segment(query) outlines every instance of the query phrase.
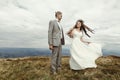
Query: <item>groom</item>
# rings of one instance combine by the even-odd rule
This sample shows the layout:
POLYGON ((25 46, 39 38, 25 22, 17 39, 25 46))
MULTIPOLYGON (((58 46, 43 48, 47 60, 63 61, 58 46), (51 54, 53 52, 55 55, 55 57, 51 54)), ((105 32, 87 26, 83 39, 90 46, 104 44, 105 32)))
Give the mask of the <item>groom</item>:
POLYGON ((60 22, 62 18, 62 12, 58 11, 54 13, 56 14, 55 15, 56 19, 55 20, 51 20, 49 23, 48 36, 48 40, 49 48, 52 52, 51 59, 51 63, 50 70, 52 74, 57 74, 57 71, 61 69, 61 59, 62 45, 66 44, 65 43, 63 29, 60 22))

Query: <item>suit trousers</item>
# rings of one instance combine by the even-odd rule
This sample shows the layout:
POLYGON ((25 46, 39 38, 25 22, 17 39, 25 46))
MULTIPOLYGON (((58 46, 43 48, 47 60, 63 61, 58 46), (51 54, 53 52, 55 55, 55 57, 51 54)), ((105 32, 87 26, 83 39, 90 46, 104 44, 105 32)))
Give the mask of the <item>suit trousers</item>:
POLYGON ((61 62, 62 54, 62 45, 61 44, 58 46, 53 46, 54 49, 52 50, 51 61, 51 66, 50 67, 52 72, 56 72, 58 68, 62 67, 61 66, 61 62))

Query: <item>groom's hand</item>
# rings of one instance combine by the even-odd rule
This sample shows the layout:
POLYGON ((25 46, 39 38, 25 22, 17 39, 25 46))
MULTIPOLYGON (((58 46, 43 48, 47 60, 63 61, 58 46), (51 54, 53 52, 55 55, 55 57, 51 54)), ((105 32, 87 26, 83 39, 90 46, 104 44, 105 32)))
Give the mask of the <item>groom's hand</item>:
POLYGON ((49 49, 51 50, 55 49, 53 47, 53 45, 49 45, 49 49))

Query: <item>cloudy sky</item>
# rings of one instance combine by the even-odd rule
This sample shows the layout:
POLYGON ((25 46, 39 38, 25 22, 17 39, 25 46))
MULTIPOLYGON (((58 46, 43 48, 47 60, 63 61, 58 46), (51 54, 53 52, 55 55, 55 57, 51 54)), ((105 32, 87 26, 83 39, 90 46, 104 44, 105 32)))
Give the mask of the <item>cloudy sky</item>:
MULTIPOLYGON (((59 11, 58 10, 63 12, 63 16, 62 23, 64 30, 65 33, 74 25, 77 19, 82 19, 86 22, 84 23, 96 31, 92 38, 95 42, 102 43, 104 43, 107 47, 111 47, 111 50, 114 44, 114 48, 120 48, 119 43, 120 45, 120 15, 119 17, 120 11, 120 0, 0 0, 0 47, 16 47, 35 48, 47 48, 48 46, 47 36, 48 32, 48 26, 49 20, 54 19, 55 19, 54 16, 55 11, 59 11)), ((65 34, 66 41, 66 45, 69 45, 70 43, 69 39, 65 34)))

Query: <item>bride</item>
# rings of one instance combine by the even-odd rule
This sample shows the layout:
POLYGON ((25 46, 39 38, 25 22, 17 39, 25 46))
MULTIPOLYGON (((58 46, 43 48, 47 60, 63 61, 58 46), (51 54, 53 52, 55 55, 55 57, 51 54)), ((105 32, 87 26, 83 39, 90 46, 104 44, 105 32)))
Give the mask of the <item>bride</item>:
POLYGON ((84 37, 83 33, 84 34, 88 36, 89 37, 91 36, 86 32, 89 31, 93 33, 93 30, 92 30, 83 23, 83 20, 78 20, 73 28, 68 31, 67 35, 71 38, 72 38, 72 42, 70 47, 70 51, 71 57, 69 62, 70 66, 71 69, 75 70, 79 70, 92 67, 96 67, 97 65, 96 66, 95 61, 98 57, 102 56, 102 54, 101 45, 96 43, 90 42, 87 41, 83 39, 83 35, 84 37))

